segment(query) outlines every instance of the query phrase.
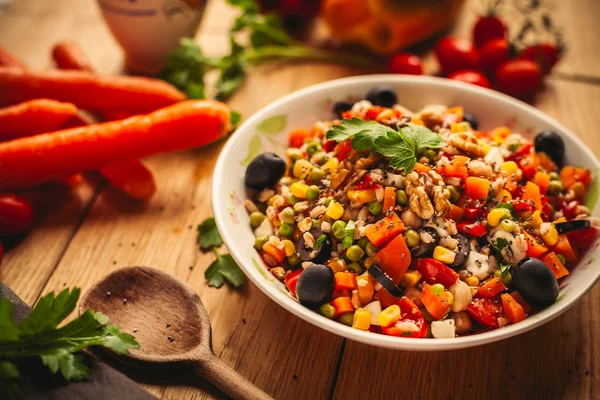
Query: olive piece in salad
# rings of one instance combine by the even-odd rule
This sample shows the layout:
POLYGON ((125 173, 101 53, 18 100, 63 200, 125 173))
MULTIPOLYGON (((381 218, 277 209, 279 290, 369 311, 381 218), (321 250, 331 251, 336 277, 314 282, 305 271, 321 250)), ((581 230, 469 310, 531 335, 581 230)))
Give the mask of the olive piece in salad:
POLYGON ((527 257, 520 262, 512 271, 512 279, 511 284, 529 304, 539 308, 544 308, 554 303, 558 297, 559 293, 559 288, 557 280, 553 273, 547 265, 539 259, 527 257))
POLYGON ((460 266, 466 262, 469 257, 471 251, 471 247, 468 238, 461 234, 452 237, 458 240, 458 252, 455 257, 454 262, 448 265, 448 266, 452 268, 456 268, 460 266))
POLYGON ((343 113, 352 109, 353 105, 353 103, 343 101, 339 101, 334 103, 333 108, 333 112, 340 118, 341 118, 343 113))
MULTIPOLYGON (((332 239, 327 235, 325 241, 324 240, 320 246, 311 246, 307 247, 305 238, 303 233, 296 243, 296 253, 300 260, 304 262, 311 261, 317 263, 324 263, 331 257, 332 245, 332 239)), ((308 231, 313 237, 316 242, 321 235, 325 234, 318 229, 314 228, 308 231)))
POLYGON ((536 135, 534 141, 534 145, 536 152, 544 152, 551 158, 553 162, 559 166, 562 166, 564 157, 565 149, 564 143, 562 139, 556 132, 548 130, 544 130, 536 135))
POLYGON ((381 87, 372 89, 368 92, 365 99, 374 105, 392 108, 397 102, 397 96, 395 92, 392 88, 386 87, 381 87))
POLYGON ((431 241, 427 243, 422 240, 419 243, 419 244, 411 249, 411 254, 412 258, 420 258, 431 257, 435 248, 439 242, 439 236, 436 229, 432 227, 425 227, 419 230, 419 234, 426 233, 422 236, 431 235, 431 241))
POLYGON ((248 187, 256 190, 260 190, 275 185, 285 173, 286 169, 286 162, 276 154, 271 152, 267 152, 259 155, 253 159, 246 169, 245 179, 245 183, 248 187))
POLYGON ((463 116, 463 121, 468 122, 470 125, 472 129, 477 130, 479 126, 479 122, 478 121, 472 114, 468 113, 464 113, 463 116))
POLYGON ((322 264, 313 264, 302 271, 297 282, 296 291, 297 296, 300 303, 309 308, 316 308, 331 300, 334 288, 334 274, 332 269, 322 264))

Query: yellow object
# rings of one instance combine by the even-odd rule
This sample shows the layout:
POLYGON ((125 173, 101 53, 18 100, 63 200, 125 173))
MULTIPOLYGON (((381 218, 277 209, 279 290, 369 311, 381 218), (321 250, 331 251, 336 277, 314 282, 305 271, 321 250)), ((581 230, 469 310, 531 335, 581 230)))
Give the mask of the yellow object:
POLYGON ((357 285, 358 292, 361 303, 364 306, 368 304, 373 300, 374 290, 374 286, 368 273, 366 273, 356 277, 357 285))
POLYGON ((433 258, 445 264, 450 264, 454 262, 456 255, 454 252, 442 246, 436 246, 433 253, 433 258))
POLYGON ((299 159, 294 163, 293 170, 292 172, 294 177, 301 179, 306 179, 314 167, 310 162, 304 159, 299 159))
POLYGON ((410 270, 405 273, 405 274, 402 279, 401 283, 406 287, 415 287, 422 277, 422 275, 419 271, 415 270, 410 270))
POLYGON ((332 269, 334 273, 339 272, 343 272, 347 271, 347 265, 344 259, 332 259, 328 264, 328 266, 332 269))
POLYGON ((379 324, 383 327, 387 327, 392 325, 399 321, 401 315, 399 306, 394 304, 390 306, 385 309, 379 314, 378 319, 379 324))
MULTIPOLYGON (((549 246, 553 246, 557 244, 558 240, 558 234, 557 230, 554 225, 555 224, 549 223, 550 227, 546 232, 542 233, 541 232, 541 237, 545 244, 549 246)), ((541 230, 544 231, 544 229, 541 230)))
POLYGON ((492 227, 496 227, 500 224, 501 220, 507 216, 506 209, 500 208, 496 208, 491 210, 488 214, 487 219, 488 224, 492 227))
POLYGON ((501 164, 500 169, 503 173, 509 174, 516 173, 519 169, 519 168, 516 162, 512 161, 506 161, 501 164))
POLYGON ((353 202, 361 203, 362 204, 367 203, 373 201, 376 197, 376 193, 374 189, 368 189, 364 190, 348 190, 347 194, 349 199, 353 202))
POLYGON ((282 196, 278 194, 277 194, 275 195, 274 195, 267 200, 267 204, 268 206, 272 206, 275 202, 277 200, 282 196))
POLYGON ((470 130, 470 124, 467 122, 462 122, 458 123, 454 122, 451 125, 451 131, 452 133, 465 132, 470 130))
POLYGON ((341 218, 344 212, 344 208, 343 207, 339 202, 333 201, 332 201, 327 208, 326 213, 327 216, 334 220, 337 220, 341 218))
POLYGON ((488 154, 491 148, 491 146, 485 142, 479 141, 479 143, 483 150, 484 154, 488 154))
POLYGON ((305 199, 307 198, 307 193, 308 187, 306 184, 298 183, 300 182, 296 182, 291 185, 290 186, 290 190, 292 194, 293 195, 298 198, 305 199))
POLYGON ((500 202, 507 202, 511 200, 512 200, 512 196, 510 192, 508 190, 504 189, 500 189, 497 194, 496 196, 496 200, 500 202))
POLYGON ((474 287, 478 287, 480 282, 479 278, 478 277, 473 275, 474 276, 468 276, 465 280, 465 284, 466 282, 468 286, 474 287))
POLYGON ((533 212, 533 213, 524 224, 528 226, 536 229, 540 227, 543 222, 542 218, 541 217, 541 211, 537 210, 533 212))
POLYGON ((322 168, 325 173, 330 173, 334 172, 338 169, 339 165, 339 161, 337 157, 333 157, 323 164, 322 168))
POLYGON ((511 134, 510 128, 502 126, 504 127, 499 127, 493 130, 492 135, 494 142, 499 145, 505 142, 506 138, 511 134))
POLYGON ((293 242, 290 240, 283 240, 282 242, 284 246, 284 249, 286 257, 288 257, 293 256, 296 252, 295 246, 293 242))
POLYGON ((448 295, 447 293, 446 298, 448 305, 452 305, 454 302, 454 295, 452 294, 453 293, 448 291, 448 295))
POLYGON ((400 1, 378 0, 323 0, 321 4, 321 16, 329 28, 330 35, 343 43, 359 43, 379 54, 390 54, 410 45, 421 41, 443 30, 452 23, 457 15, 464 0, 434 1, 400 1))
POLYGON ((352 326, 353 328, 365 331, 368 330, 371 324, 371 316, 369 312, 363 309, 357 309, 354 314, 354 317, 352 326))
POLYGON ((374 261, 373 257, 368 257, 364 259, 363 266, 367 269, 368 269, 373 265, 374 261))

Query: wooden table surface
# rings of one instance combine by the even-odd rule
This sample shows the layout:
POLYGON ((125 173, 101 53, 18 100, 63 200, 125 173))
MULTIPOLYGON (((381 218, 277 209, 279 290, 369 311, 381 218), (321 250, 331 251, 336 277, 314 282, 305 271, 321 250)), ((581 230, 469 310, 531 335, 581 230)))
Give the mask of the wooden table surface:
MULTIPOLYGON (((37 195, 40 210, 35 229, 7 253, 0 269, 0 278, 30 305, 42 294, 74 285, 86 290, 97 280, 119 267, 135 265, 156 266, 185 280, 199 293, 212 319, 216 355, 277 399, 373 398, 446 399, 536 398, 592 399, 600 397, 600 285, 596 285, 579 303, 560 317, 531 332, 504 341, 472 349, 435 353, 402 352, 375 348, 343 339, 302 321, 267 299, 251 282, 241 290, 209 288, 202 275, 214 256, 199 252, 195 243, 195 226, 211 214, 210 190, 212 170, 222 144, 216 144, 203 149, 157 156, 145 160, 155 173, 159 191, 146 205, 128 199, 100 181, 83 185, 73 195, 53 188, 37 195)), ((599 155, 600 145, 596 126, 600 125, 600 57, 598 53, 600 4, 597 0, 552 1, 556 22, 564 28, 569 51, 533 104, 571 129, 583 139, 599 155)), ((16 0, 0 11, 0 43, 34 69, 52 68, 50 49, 57 40, 70 39, 79 43, 101 73, 120 73, 123 56, 104 24, 94 2, 61 0, 16 0)), ((253 70, 246 83, 229 103, 246 117, 272 101, 302 87, 337 78, 366 72, 311 62, 284 66, 272 64, 253 70)), ((130 372, 150 393, 165 399, 223 397, 212 385, 186 376, 156 376, 130 372)), ((198 38, 207 54, 219 54, 227 45, 227 30, 235 13, 219 0, 210 1, 198 38)), ((477 10, 475 1, 468 2, 454 31, 467 35, 477 10)), ((431 56, 426 56, 428 72, 435 68, 431 56)))

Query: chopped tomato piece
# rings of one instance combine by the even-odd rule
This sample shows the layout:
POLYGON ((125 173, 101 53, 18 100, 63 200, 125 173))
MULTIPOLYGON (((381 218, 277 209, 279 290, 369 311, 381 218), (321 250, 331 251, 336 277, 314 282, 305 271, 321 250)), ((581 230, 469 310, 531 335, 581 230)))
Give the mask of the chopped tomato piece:
POLYGON ((400 321, 389 327, 382 328, 384 333, 387 335, 401 337, 407 337, 422 338, 426 336, 427 332, 427 324, 422 313, 412 300, 408 297, 404 296, 396 303, 400 308, 401 314, 400 321))
POLYGON ((458 273, 453 270, 442 263, 432 258, 422 258, 417 260, 416 268, 422 275, 422 279, 429 284, 441 283, 446 289, 455 284, 459 277, 458 273))
POLYGON ((284 281, 286 286, 290 292, 293 296, 296 296, 296 288, 298 281, 299 277, 303 270, 304 269, 300 268, 286 274, 284 281))
POLYGON ((405 242, 403 235, 399 234, 390 242, 377 252, 374 256, 375 263, 380 266, 383 271, 392 279, 395 284, 399 284, 411 262, 411 254, 405 242))
POLYGON ((475 298, 466 310, 473 320, 486 327, 494 329, 499 328, 498 318, 502 316, 502 306, 498 302, 488 298, 480 299, 482 298, 475 298))

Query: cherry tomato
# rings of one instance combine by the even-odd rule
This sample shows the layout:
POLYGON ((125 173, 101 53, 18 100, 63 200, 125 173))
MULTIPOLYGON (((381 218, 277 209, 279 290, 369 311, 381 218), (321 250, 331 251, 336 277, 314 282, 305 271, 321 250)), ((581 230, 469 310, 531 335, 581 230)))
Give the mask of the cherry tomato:
POLYGON ((479 17, 473 28, 473 41, 476 47, 479 48, 493 39, 504 39, 506 35, 506 27, 502 21, 497 17, 493 15, 479 17))
POLYGON ((483 236, 487 233, 487 229, 483 223, 477 222, 462 222, 457 225, 457 231, 465 235, 479 238, 483 236))
POLYGON ((438 42, 436 48, 436 55, 441 68, 446 75, 456 71, 466 69, 477 69, 479 65, 479 55, 477 51, 468 40, 454 37, 445 37, 438 42))
POLYGON ((560 58, 560 49, 555 45, 547 43, 541 43, 526 48, 521 51, 518 58, 526 59, 537 63, 540 67, 544 75, 549 73, 560 58))
POLYGON ((396 304, 400 307, 401 315, 399 323, 386 328, 387 327, 382 327, 383 333, 387 335, 401 337, 407 337, 422 338, 426 336, 427 332, 427 325, 424 317, 422 313, 412 300, 408 297, 404 295, 396 304), (403 329, 403 325, 402 322, 408 322, 412 323, 416 326, 417 330, 411 330, 403 329))
POLYGON ((466 310, 473 320, 486 327, 495 329, 499 327, 498 318, 502 316, 502 307, 497 300, 493 300, 488 298, 480 299, 482 298, 475 298, 466 310))
POLYGON ((423 75, 423 68, 421 60, 419 56, 409 53, 401 53, 392 57, 389 62, 388 67, 388 73, 398 74, 423 75))
POLYGON ((20 196, 12 194, 0 194, 0 236, 9 236, 19 234, 27 230, 32 226, 34 218, 34 210, 28 200, 20 196))
POLYGON ((460 70, 449 75, 447 78, 460 81, 483 87, 487 88, 491 88, 491 84, 488 78, 480 72, 472 70, 460 70))
POLYGON ((498 67, 509 59, 509 46, 507 41, 503 38, 499 39, 492 39, 480 48, 480 60, 482 69, 490 73, 494 73, 498 67))
POLYGON ((459 275, 453 270, 437 260, 430 258, 422 258, 417 260, 417 264, 416 268, 422 275, 424 281, 432 285, 438 283, 442 284, 446 289, 453 285, 459 279, 459 275))
POLYGON ((527 95, 532 94, 539 89, 541 82, 541 71, 538 65, 533 61, 522 59, 514 59, 506 62, 499 67, 496 72, 496 81, 499 87, 507 93, 514 95, 527 95))
POLYGON ((300 268, 298 269, 293 271, 287 274, 286 275, 284 279, 285 284, 288 289, 293 296, 296 296, 296 288, 298 281, 299 277, 303 270, 304 269, 300 268))

